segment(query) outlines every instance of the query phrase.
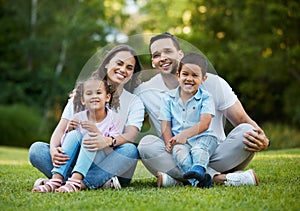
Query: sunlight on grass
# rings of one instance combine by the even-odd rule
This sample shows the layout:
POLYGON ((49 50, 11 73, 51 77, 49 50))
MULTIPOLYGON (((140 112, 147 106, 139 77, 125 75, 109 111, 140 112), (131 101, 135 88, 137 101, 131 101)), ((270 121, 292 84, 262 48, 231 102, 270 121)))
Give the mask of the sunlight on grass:
POLYGON ((28 149, 23 148, 9 147, 5 146, 1 146, 0 149, 0 164, 7 164, 14 165, 25 164, 29 164, 28 157, 28 149))

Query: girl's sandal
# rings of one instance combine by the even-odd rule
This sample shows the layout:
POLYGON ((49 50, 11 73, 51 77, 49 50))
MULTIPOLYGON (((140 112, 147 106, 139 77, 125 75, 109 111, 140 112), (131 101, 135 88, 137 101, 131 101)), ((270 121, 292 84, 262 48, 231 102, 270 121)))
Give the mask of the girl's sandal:
POLYGON ((51 179, 44 184, 45 185, 40 185, 33 188, 32 191, 33 192, 45 193, 46 192, 54 192, 57 188, 61 187, 62 181, 62 179, 51 179))
POLYGON ((63 193, 67 193, 81 191, 81 180, 69 178, 64 186, 62 186, 55 190, 55 192, 63 193))

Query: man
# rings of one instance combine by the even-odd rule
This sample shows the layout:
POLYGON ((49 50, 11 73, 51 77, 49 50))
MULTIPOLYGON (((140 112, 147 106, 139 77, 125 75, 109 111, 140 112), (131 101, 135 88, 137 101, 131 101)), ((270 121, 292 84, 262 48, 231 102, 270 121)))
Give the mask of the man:
MULTIPOLYGON (((219 144, 216 150, 210 158, 208 172, 216 183, 221 184, 238 186, 243 185, 258 185, 258 180, 255 172, 251 169, 247 171, 241 171, 247 166, 254 156, 254 153, 268 148, 269 142, 262 129, 248 116, 239 100, 225 80, 216 75, 208 73, 208 77, 203 86, 204 89, 211 93, 214 99, 216 114, 211 123, 212 128, 218 136, 219 144), (235 127, 226 138, 224 130, 224 123, 225 117, 235 127)), ((165 145, 161 137, 160 122, 158 119, 160 107, 160 101, 166 92, 178 86, 178 81, 175 74, 180 60, 183 54, 176 37, 166 32, 158 35, 151 38, 149 49, 151 54, 152 66, 160 71, 160 72, 148 81, 141 84, 135 91, 140 97, 143 102, 151 120, 157 130, 159 137, 152 135, 148 135, 142 138, 139 144, 138 148, 140 156, 144 165, 153 175, 157 176, 157 186, 162 187, 180 185, 184 182, 182 173, 176 165, 171 154, 165 151, 165 145)))

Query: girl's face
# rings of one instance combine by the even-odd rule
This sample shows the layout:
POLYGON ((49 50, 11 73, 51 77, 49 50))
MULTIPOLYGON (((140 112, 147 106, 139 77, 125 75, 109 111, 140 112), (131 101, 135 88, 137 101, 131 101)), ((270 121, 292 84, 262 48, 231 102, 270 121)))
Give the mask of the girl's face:
POLYGON ((115 54, 115 55, 106 66, 107 70, 107 76, 108 80, 110 83, 119 85, 120 84, 126 84, 132 77, 134 72, 135 62, 136 64, 135 59, 131 53, 127 51, 120 51, 115 54))
POLYGON ((182 92, 189 95, 194 95, 197 91, 200 85, 205 81, 206 77, 206 75, 204 76, 203 77, 201 69, 198 65, 192 64, 187 63, 187 64, 182 65, 182 68, 179 75, 177 73, 178 77, 178 80, 181 88, 181 92, 182 92))
POLYGON ((104 109, 107 102, 108 103, 110 100, 111 94, 107 93, 106 90, 104 82, 99 80, 89 80, 84 83, 83 88, 82 104, 86 106, 90 111, 93 110, 93 111, 97 110, 104 109))

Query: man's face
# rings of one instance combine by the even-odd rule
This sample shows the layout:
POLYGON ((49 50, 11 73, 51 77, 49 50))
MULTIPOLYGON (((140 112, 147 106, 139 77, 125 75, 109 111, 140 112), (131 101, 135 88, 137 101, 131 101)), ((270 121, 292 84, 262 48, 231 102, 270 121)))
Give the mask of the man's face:
POLYGON ((182 58, 182 51, 176 49, 174 45, 172 40, 168 38, 164 38, 166 39, 161 39, 154 41, 150 47, 152 62, 153 67, 160 70, 161 70, 162 73, 170 74, 168 73, 174 74, 176 73, 180 59, 182 58))

